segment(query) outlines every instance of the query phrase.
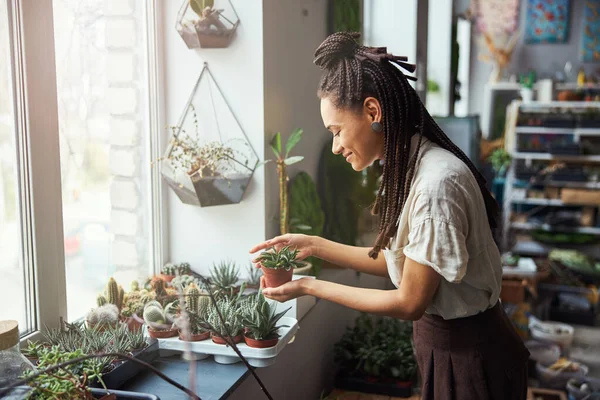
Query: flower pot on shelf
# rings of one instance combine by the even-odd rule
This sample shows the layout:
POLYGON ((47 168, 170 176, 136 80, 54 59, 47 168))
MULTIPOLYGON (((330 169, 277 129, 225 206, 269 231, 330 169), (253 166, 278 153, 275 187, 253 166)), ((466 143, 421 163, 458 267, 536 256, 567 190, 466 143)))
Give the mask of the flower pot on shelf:
POLYGON ((521 88, 520 93, 522 100, 523 104, 527 104, 532 102, 533 100, 533 89, 529 88, 521 88))
POLYGON ((262 340, 253 339, 246 334, 244 336, 244 340, 246 344, 250 347, 257 348, 268 348, 273 347, 278 343, 279 339, 277 336, 277 338, 262 340))
MULTIPOLYGON (((214 334, 211 334, 211 338, 213 342, 217 344, 226 345, 228 344, 226 340, 221 337, 214 334)), ((243 336, 241 335, 240 335, 233 337, 234 344, 235 343, 241 343, 243 340, 243 336)))
POLYGON ((150 337, 157 339, 162 339, 174 337, 178 335, 178 329, 176 328, 172 328, 164 330, 156 330, 152 327, 148 327, 148 333, 150 337))
POLYGON ((186 44, 188 49, 203 48, 227 48, 233 40, 240 22, 239 18, 230 0, 215 0, 213 5, 206 7, 203 1, 188 0, 184 0, 177 16, 176 29, 186 44))

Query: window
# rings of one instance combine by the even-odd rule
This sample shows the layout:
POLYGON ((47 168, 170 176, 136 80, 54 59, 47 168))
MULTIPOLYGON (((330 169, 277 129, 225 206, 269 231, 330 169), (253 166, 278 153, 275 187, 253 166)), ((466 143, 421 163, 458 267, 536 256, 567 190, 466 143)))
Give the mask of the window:
POLYGON ((114 276, 121 285, 148 276, 152 269, 152 247, 150 195, 150 138, 148 126, 148 88, 145 2, 93 0, 54 0, 53 5, 56 58, 56 79, 58 104, 64 240, 66 271, 68 319, 72 320, 83 316, 95 303, 97 293, 101 292, 108 278, 114 276))
POLYGON ((22 227, 19 188, 17 137, 14 126, 12 69, 7 6, 6 1, 0 1, 0 277, 0 304, 7 305, 0 308, 0 320, 9 319, 17 319, 21 332, 29 332, 35 328, 34 319, 30 312, 30 300, 26 266, 23 255, 23 241, 26 235, 22 227))

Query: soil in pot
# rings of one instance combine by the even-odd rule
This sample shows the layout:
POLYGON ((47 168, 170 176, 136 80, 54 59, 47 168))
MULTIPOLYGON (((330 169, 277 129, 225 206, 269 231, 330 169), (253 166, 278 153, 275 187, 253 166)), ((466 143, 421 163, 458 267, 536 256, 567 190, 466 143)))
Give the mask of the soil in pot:
POLYGON ((179 329, 175 328, 164 330, 156 330, 150 327, 149 326, 148 331, 150 337, 158 339, 162 339, 167 338, 174 337, 178 335, 178 330, 179 329))
POLYGON ((247 335, 244 335, 244 340, 246 344, 250 347, 257 348, 268 348, 273 347, 278 343, 279 339, 278 337, 271 339, 261 340, 257 340, 252 338, 247 335))
MULTIPOLYGON (((224 339, 220 337, 213 334, 211 334, 212 341, 217 344, 226 345, 227 343, 224 339)), ((243 337, 242 335, 238 335, 238 336, 233 337, 234 343, 240 343, 243 341, 243 337)))
POLYGON ((206 340, 210 338, 210 332, 205 332, 197 334, 193 334, 190 336, 190 340, 186 340, 186 339, 182 332, 180 330, 179 334, 179 338, 180 340, 194 342, 206 340))
POLYGON ((265 287, 270 288, 277 287, 282 285, 292 280, 293 268, 288 271, 284 269, 272 269, 264 267, 261 267, 264 275, 264 283, 265 287))

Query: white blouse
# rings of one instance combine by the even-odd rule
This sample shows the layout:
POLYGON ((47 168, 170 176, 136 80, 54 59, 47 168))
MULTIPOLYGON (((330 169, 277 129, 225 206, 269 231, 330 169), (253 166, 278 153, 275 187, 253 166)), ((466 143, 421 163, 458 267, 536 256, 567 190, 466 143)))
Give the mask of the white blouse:
MULTIPOLYGON (((423 138, 416 169, 409 195, 399 219, 399 225, 397 233, 383 253, 385 257, 390 277, 397 288, 400 284, 405 257, 432 268, 443 277, 430 305, 426 308, 426 313, 440 316, 445 319, 455 319, 474 315, 495 305, 499 298, 502 275, 501 257, 489 227, 483 196, 475 178, 467 166, 450 152, 423 138)), ((418 139, 417 135, 412 139, 411 154, 415 152, 418 139)))

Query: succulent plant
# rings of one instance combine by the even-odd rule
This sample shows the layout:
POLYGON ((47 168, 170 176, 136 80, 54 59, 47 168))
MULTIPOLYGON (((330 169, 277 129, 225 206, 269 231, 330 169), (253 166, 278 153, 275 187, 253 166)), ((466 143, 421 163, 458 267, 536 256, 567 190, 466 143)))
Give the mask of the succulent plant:
POLYGON ((214 6, 214 0, 189 0, 190 6, 195 13, 199 16, 202 16, 203 12, 206 8, 212 9, 214 6))
POLYGON ((157 302, 151 302, 144 308, 143 317, 146 324, 150 327, 155 330, 169 330, 172 326, 172 321, 161 305, 157 302))
POLYGON ((283 269, 287 271, 291 270, 293 268, 302 267, 304 264, 296 258, 299 252, 298 248, 291 250, 290 246, 286 246, 278 250, 273 247, 262 253, 258 256, 257 260, 263 267, 271 269, 283 269))
POLYGON ((107 304, 107 300, 105 296, 101 294, 100 293, 97 297, 97 306, 99 307, 104 305, 107 304))
POLYGON ((213 266, 211 270, 211 282, 212 284, 218 292, 222 292, 234 287, 239 279, 239 270, 234 262, 222 261, 218 264, 213 266))
POLYGON ((150 283, 151 290, 155 292, 156 296, 160 298, 161 297, 165 296, 166 292, 166 284, 164 280, 160 279, 160 277, 154 277, 150 283))
POLYGON ((136 280, 132 280, 130 284, 130 291, 135 292, 139 291, 140 289, 139 282, 136 280))
POLYGON ((115 279, 111 277, 108 282, 105 288, 104 293, 97 296, 97 304, 99 307, 104 305, 108 303, 113 304, 120 310, 123 305, 123 301, 125 293, 124 289, 119 285, 117 283, 115 279))
POLYGON ((111 325, 117 323, 119 319, 119 310, 116 305, 109 303, 91 310, 87 313, 86 319, 90 325, 111 325))
POLYGON ((264 340, 273 339, 278 337, 278 328, 277 323, 290 308, 278 313, 276 311, 276 305, 268 303, 262 294, 263 293, 259 291, 253 304, 253 308, 247 309, 243 314, 243 324, 248 330, 247 335, 256 340, 264 340))
POLYGON ((198 305, 200 294, 200 290, 195 283, 191 283, 188 287, 185 292, 185 306, 186 310, 192 312, 197 313, 198 309, 198 305))
POLYGON ((194 284, 199 285, 199 283, 198 279, 190 275, 189 275, 182 274, 177 276, 171 281, 171 285, 178 290, 180 290, 184 291, 191 283, 196 283, 194 284))
POLYGON ((177 266, 177 271, 179 275, 187 275, 191 273, 191 266, 189 263, 185 262, 181 263, 177 266))
POLYGON ((250 263, 247 269, 248 273, 248 286, 257 287, 261 286, 260 285, 260 279, 262 275, 262 270, 259 268, 253 267, 255 266, 251 263, 250 263))
POLYGON ((177 267, 172 263, 166 263, 161 269, 161 273, 165 275, 168 275, 173 276, 171 275, 176 275, 177 271, 177 267))
POLYGON ((223 298, 217 301, 217 306, 224 320, 225 324, 222 323, 216 307, 212 306, 209 308, 207 320, 212 328, 212 333, 220 337, 227 337, 227 335, 231 335, 233 337, 240 335, 243 331, 243 322, 235 301, 227 298, 223 298))

